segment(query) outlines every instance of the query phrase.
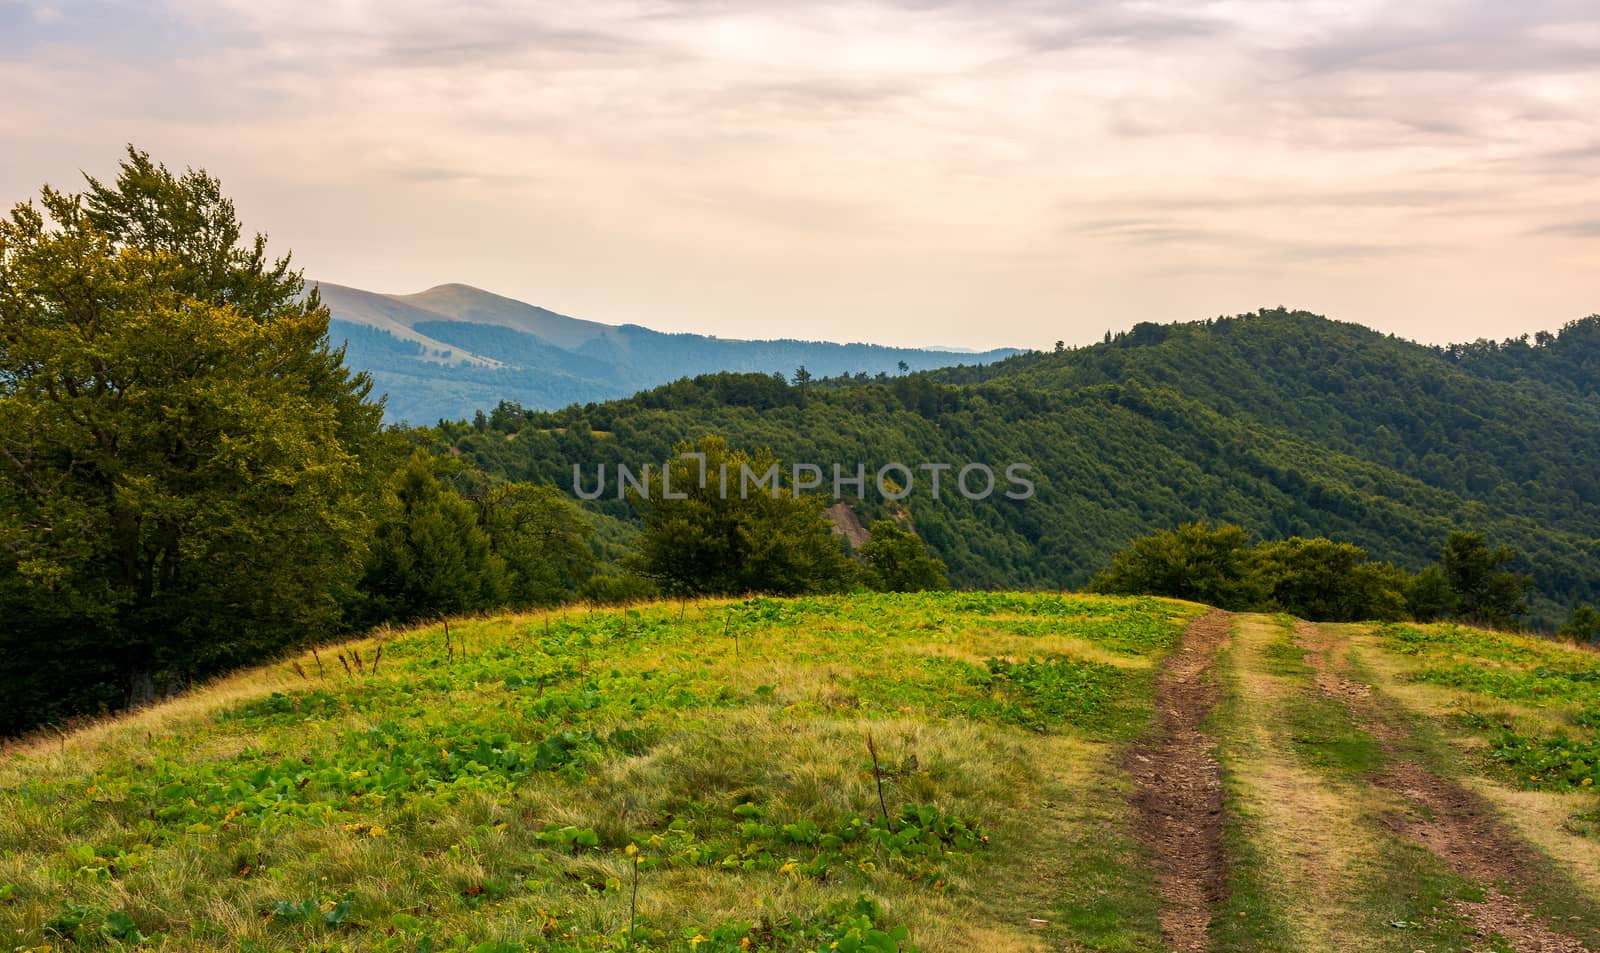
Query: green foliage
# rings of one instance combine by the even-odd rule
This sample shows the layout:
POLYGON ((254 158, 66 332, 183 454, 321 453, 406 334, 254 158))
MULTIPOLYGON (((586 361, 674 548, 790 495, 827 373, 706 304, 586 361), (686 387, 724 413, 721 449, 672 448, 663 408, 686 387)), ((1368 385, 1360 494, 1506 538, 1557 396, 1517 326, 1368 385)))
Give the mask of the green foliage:
POLYGON ((1465 718, 1467 724, 1488 734, 1492 760, 1517 782, 1528 787, 1591 788, 1600 776, 1600 737, 1580 739, 1560 735, 1550 736, 1529 735, 1519 731, 1511 724, 1480 715, 1465 718))
POLYGON ((492 550, 489 535, 479 526, 477 510, 438 478, 430 458, 418 453, 399 474, 394 490, 393 516, 379 525, 373 541, 362 585, 370 621, 393 619, 407 620, 474 610, 497 603, 505 594, 506 561, 492 550))
MULTIPOLYGON (((1526 348, 1527 365, 1508 377, 1475 361, 1306 313, 1271 310, 1256 314, 1142 330, 1097 346, 1017 357, 989 367, 948 369, 883 380, 817 376, 802 408, 788 386, 743 399, 739 374, 690 378, 624 399, 548 412, 522 410, 500 414, 481 435, 465 425, 441 425, 441 442, 506 478, 570 485, 571 466, 661 459, 683 438, 714 431, 736 446, 767 447, 786 460, 866 464, 869 473, 888 462, 1029 462, 1039 485, 1034 500, 973 502, 947 492, 934 502, 924 483, 906 501, 913 525, 958 588, 1075 588, 1083 585, 1134 539, 1203 517, 1244 527, 1255 539, 1328 538, 1360 546, 1375 560, 1418 572, 1438 559, 1440 542, 1453 530, 1469 526, 1516 549, 1537 572, 1532 622, 1553 630, 1580 601, 1600 604, 1600 554, 1593 541, 1600 508, 1600 409, 1571 383, 1592 350, 1597 318, 1562 333, 1560 347, 1526 348)), ((1407 611, 1417 619, 1449 614, 1438 587, 1416 594, 1407 611)), ((626 506, 612 501, 592 506, 628 518, 626 506)), ((875 500, 858 507, 870 519, 875 500)))
POLYGON ((1458 601, 1440 565, 1434 564, 1426 567, 1412 577, 1405 589, 1407 611, 1415 621, 1432 621, 1449 616, 1454 610, 1458 601))
POLYGON ((670 848, 666 856, 650 861, 649 867, 713 866, 740 871, 782 871, 824 880, 878 867, 896 871, 910 879, 941 890, 947 866, 970 864, 990 840, 977 820, 954 818, 935 806, 906 803, 886 817, 852 812, 820 825, 808 817, 786 823, 765 819, 762 807, 748 801, 732 809, 738 820, 727 837, 706 841, 697 839, 690 824, 678 821, 658 843, 670 848))
POLYGON ((272 917, 286 921, 318 924, 331 928, 337 928, 345 924, 351 914, 351 901, 345 900, 320 902, 314 898, 297 902, 279 900, 273 904, 269 912, 272 917))
POLYGON ((949 589, 944 563, 930 554, 925 544, 915 535, 904 530, 892 520, 878 520, 872 525, 870 538, 858 554, 863 567, 862 580, 870 588, 876 591, 908 592, 949 589))
POLYGON ((514 607, 551 605, 570 597, 592 576, 596 561, 589 544, 592 526, 557 488, 521 483, 482 487, 473 497, 480 510, 480 524, 489 537, 492 550, 506 565, 504 601, 514 607))
POLYGON ((1407 592, 1411 584, 1409 575, 1394 565, 1371 562, 1364 548, 1321 538, 1307 539, 1293 536, 1287 540, 1257 544, 1254 553, 1254 570, 1266 595, 1264 605, 1302 618, 1326 621, 1395 620, 1407 616, 1407 592))
MULTIPOLYGON (((845 595, 554 613, 452 623, 449 649, 441 626, 391 636, 378 674, 310 676, 301 688, 266 690, 215 709, 197 705, 151 737, 138 725, 114 726, 79 760, 18 754, 0 791, 0 854, 16 860, 0 890, 0 926, 15 945, 37 946, 67 935, 82 947, 142 932, 152 946, 206 949, 725 950, 908 949, 919 924, 986 911, 996 881, 1026 888, 1043 841, 1072 833, 1037 820, 1041 801, 1061 797, 1040 731, 1088 742, 1071 750, 1108 750, 1127 733, 1105 713, 1148 708, 1150 663, 1171 647, 1190 611, 1165 601, 1042 594, 938 593, 845 595), (1129 669, 1042 650, 1030 661, 998 661, 998 654, 1059 636, 1131 662, 1129 669), (729 889, 761 897, 749 921, 726 916, 729 889), (629 937, 628 881, 635 858, 641 872, 640 915, 629 937), (939 646, 962 658, 997 657, 987 667, 927 656, 939 646), (138 898, 117 918, 107 897, 138 898), (865 742, 866 726, 877 735, 877 771, 865 742)), ((1136 893, 1131 832, 1109 829, 1107 813, 1096 817, 1097 842, 1078 852, 1102 872, 1077 891, 1108 913, 1107 882, 1136 893)), ((1120 797, 1086 775, 1094 812, 1122 810, 1120 797)), ((1064 888, 1040 888, 1048 905, 1064 888)))
POLYGON ((178 177, 131 149, 114 185, 92 181, 87 197, 43 189, 38 204, 19 204, 0 225, 0 616, 0 733, 75 713, 148 700, 157 692, 300 643, 312 632, 335 627, 361 558, 376 481, 388 465, 378 405, 366 402, 370 382, 345 370, 327 341, 328 314, 284 260, 267 263, 263 237, 241 247, 239 223, 214 178, 196 170, 178 177))
POLYGON ((509 606, 521 608, 552 605, 585 590, 596 564, 590 522, 553 487, 492 481, 451 461, 417 452, 395 477, 391 500, 375 534, 362 583, 362 617, 370 623, 423 618, 509 606))
POLYGON ((779 595, 834 591, 848 584, 852 570, 821 511, 820 497, 796 496, 783 482, 779 461, 766 450, 753 454, 730 449, 722 438, 707 435, 698 444, 678 443, 672 460, 651 474, 646 494, 630 489, 630 498, 643 515, 643 527, 630 565, 671 593, 708 594, 770 593, 779 595), (682 459, 686 453, 703 454, 703 459, 682 459))
POLYGON ((759 924, 735 920, 725 922, 712 929, 685 928, 675 948, 687 949, 692 953, 743 953, 747 951, 834 950, 844 953, 916 953, 918 948, 909 942, 910 934, 905 926, 892 926, 884 922, 882 909, 876 900, 863 896, 852 901, 844 900, 833 901, 811 918, 789 919, 780 924, 768 919, 759 924))
POLYGON ((1466 620, 1493 626, 1507 626, 1526 611, 1526 598, 1533 585, 1532 577, 1508 571, 1504 568, 1516 559, 1516 553, 1508 546, 1489 547, 1482 533, 1457 532, 1450 533, 1445 543, 1440 563, 1441 569, 1455 597, 1455 614, 1466 620))
POLYGON ((1600 642, 1600 611, 1590 604, 1584 604, 1577 607, 1559 632, 1560 636, 1576 642, 1585 643, 1600 642))
POLYGON ((1393 626, 1382 631, 1389 648, 1427 663, 1409 673, 1413 681, 1441 685, 1479 697, 1467 704, 1459 722, 1487 740, 1490 764, 1510 780, 1524 787, 1591 788, 1600 780, 1600 672, 1591 653, 1560 644, 1451 625, 1393 626), (1547 716, 1521 719, 1483 711, 1497 701, 1509 701, 1547 716), (1551 729, 1552 714, 1560 719, 1556 730, 1551 729))
POLYGON ((1251 608, 1263 598, 1252 572, 1251 538, 1241 527, 1230 525, 1213 526, 1203 521, 1182 524, 1175 530, 1166 530, 1138 539, 1113 557, 1110 566, 1092 580, 1088 588, 1094 592, 1163 595, 1236 610, 1251 608))
POLYGON ((1018 663, 991 658, 987 663, 988 676, 986 687, 998 698, 997 715, 1001 720, 1037 731, 1047 731, 1065 724, 1089 725, 1101 723, 1112 699, 1116 696, 1120 673, 1112 666, 1072 659, 1033 660, 1018 663))
POLYGON ((1528 578, 1496 569, 1516 556, 1506 546, 1490 552, 1477 534, 1453 533, 1444 550, 1447 565, 1434 565, 1414 575, 1392 564, 1372 561, 1361 547, 1328 539, 1292 537, 1279 541, 1252 543, 1242 527, 1196 523, 1138 539, 1112 559, 1111 565, 1090 583, 1091 590, 1121 594, 1143 593, 1188 599, 1235 610, 1281 612, 1321 621, 1433 619, 1448 612, 1470 620, 1508 624, 1529 583, 1528 578))

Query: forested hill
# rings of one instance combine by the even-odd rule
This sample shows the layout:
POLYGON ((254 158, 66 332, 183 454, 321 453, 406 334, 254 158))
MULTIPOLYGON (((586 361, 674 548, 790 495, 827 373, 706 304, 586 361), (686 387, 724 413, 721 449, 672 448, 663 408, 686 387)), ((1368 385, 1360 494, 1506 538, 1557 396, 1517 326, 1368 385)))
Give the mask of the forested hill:
MULTIPOLYGON (((1078 586, 1134 537, 1202 517, 1238 523, 1264 538, 1319 534, 1361 544, 1374 556, 1416 568, 1433 561, 1451 529, 1475 529, 1520 551, 1537 584, 1536 621, 1550 622, 1600 595, 1600 401, 1594 387, 1599 318, 1588 319, 1535 342, 1433 349, 1309 314, 1282 310, 1213 321, 1137 328, 1092 348, 1016 357, 989 367, 942 370, 882 381, 833 379, 798 388, 764 375, 715 375, 677 382, 621 400, 541 414, 504 406, 482 427, 446 426, 445 440, 490 470, 571 487, 573 464, 638 464, 663 458, 677 441, 717 432, 735 445, 769 446, 786 461, 884 464, 1028 462, 1038 487, 1035 499, 970 501, 948 491, 936 503, 920 485, 907 501, 919 531, 948 563, 954 584, 978 587, 1078 586)), ((600 505, 622 516, 627 506, 612 499, 600 505)), ((881 505, 870 489, 863 511, 881 505)))
POLYGON ((991 368, 966 368, 934 373, 934 379, 951 382, 992 381, 1019 388, 1066 391, 1116 383, 1172 390, 1219 413, 1249 420, 1397 471, 1470 499, 1547 521, 1600 528, 1600 316, 1578 321, 1532 345, 1523 339, 1431 348, 1302 312, 1272 311, 1236 318, 1167 326, 1143 324, 1101 346, 1074 351, 1020 356, 991 368))

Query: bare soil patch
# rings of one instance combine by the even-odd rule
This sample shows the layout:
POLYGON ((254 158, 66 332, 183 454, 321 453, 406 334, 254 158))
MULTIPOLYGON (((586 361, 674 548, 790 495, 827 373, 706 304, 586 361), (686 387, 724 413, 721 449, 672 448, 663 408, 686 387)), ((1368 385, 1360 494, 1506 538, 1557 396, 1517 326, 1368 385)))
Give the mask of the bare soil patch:
POLYGON ((1160 922, 1169 947, 1182 953, 1207 951, 1212 904, 1221 898, 1225 884, 1222 842, 1222 789, 1218 765, 1211 754, 1215 741, 1199 729, 1218 699, 1218 688, 1210 673, 1217 653, 1228 637, 1231 615, 1215 609, 1188 625, 1178 649, 1168 656, 1157 679, 1155 696, 1160 728, 1155 738, 1131 750, 1127 765, 1135 784, 1133 802, 1138 812, 1136 829, 1141 842, 1155 859, 1163 905, 1160 922))

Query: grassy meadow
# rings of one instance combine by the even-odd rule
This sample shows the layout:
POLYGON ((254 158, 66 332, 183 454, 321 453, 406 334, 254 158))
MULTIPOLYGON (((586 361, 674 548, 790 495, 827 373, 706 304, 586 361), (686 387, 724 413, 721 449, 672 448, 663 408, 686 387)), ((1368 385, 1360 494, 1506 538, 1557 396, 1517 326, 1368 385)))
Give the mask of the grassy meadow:
MULTIPOLYGON (((1035 594, 940 593, 665 604, 458 620, 330 648, 239 675, 160 707, 11 745, 0 760, 0 948, 303 951, 1164 950, 1156 859, 1140 836, 1128 761, 1159 726, 1156 672, 1204 607, 1169 600, 1035 594)), ((1220 695, 1205 723, 1222 782, 1225 891, 1210 911, 1209 950, 1600 950, 1600 799, 1595 792, 1600 726, 1600 655, 1554 643, 1445 625, 1313 625, 1281 616, 1237 615, 1208 672, 1220 695), (1482 832, 1424 790, 1430 785, 1487 806, 1515 864, 1448 849, 1451 837, 1482 832)))
POLYGON ((1114 948, 1147 948, 1158 941, 1155 896, 1135 856, 1119 748, 1148 727, 1153 667, 1201 607, 1163 600, 1016 594, 924 594, 677 604, 453 621, 372 640, 262 668, 163 706, 15 748, 0 762, 0 925, 8 949, 483 950, 1024 950, 1077 938, 1114 948))

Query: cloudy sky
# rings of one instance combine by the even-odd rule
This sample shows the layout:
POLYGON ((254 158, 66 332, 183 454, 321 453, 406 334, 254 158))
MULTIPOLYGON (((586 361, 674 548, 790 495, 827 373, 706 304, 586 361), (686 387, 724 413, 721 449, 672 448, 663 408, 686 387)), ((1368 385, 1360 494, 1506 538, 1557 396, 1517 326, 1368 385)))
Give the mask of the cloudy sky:
POLYGON ((746 337, 788 336, 968 346, 1078 344, 1138 321, 1191 319, 1285 304, 1435 342, 1531 332, 1600 311, 1600 7, 1591 0, 856 0, 582 0, 575 2, 363 0, 0 0, 0 197, 8 202, 112 168, 125 141, 174 166, 201 165, 221 177, 249 226, 265 231, 313 277, 388 292, 461 281, 591 319, 746 337))

